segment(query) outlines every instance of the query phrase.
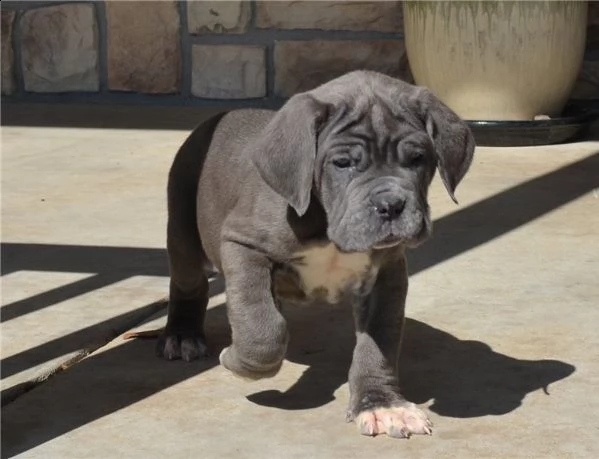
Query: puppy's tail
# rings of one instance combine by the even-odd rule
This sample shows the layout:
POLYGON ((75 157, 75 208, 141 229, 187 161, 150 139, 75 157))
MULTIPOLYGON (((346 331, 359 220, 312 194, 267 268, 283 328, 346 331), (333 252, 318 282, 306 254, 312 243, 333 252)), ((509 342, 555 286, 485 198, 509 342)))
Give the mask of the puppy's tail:
MULTIPOLYGON (((169 172, 167 192, 168 218, 167 241, 168 250, 181 252, 183 256, 198 257, 205 264, 209 264, 204 254, 197 226, 197 204, 196 200, 200 174, 215 130, 219 122, 227 112, 222 112, 208 119, 195 128, 180 148, 175 157, 169 172)), ((213 269, 210 265, 203 268, 210 273, 213 269)))

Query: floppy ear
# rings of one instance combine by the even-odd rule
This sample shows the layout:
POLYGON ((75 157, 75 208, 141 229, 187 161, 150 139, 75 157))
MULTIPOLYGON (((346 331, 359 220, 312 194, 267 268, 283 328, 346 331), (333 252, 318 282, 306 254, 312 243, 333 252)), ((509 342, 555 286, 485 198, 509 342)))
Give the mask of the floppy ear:
POLYGON ((292 97, 278 112, 266 126, 252 147, 251 155, 253 163, 258 170, 261 177, 275 192, 284 197, 300 216, 305 213, 310 203, 311 193, 317 149, 317 130, 326 112, 326 107, 308 94, 299 94, 292 97))
POLYGON ((432 139, 438 163, 439 172, 443 182, 452 200, 457 203, 454 193, 457 186, 468 170, 471 164, 475 147, 475 139, 467 124, 456 114, 436 97, 427 89, 422 88, 417 95, 417 100, 420 105, 421 115, 426 127, 427 133, 432 139))

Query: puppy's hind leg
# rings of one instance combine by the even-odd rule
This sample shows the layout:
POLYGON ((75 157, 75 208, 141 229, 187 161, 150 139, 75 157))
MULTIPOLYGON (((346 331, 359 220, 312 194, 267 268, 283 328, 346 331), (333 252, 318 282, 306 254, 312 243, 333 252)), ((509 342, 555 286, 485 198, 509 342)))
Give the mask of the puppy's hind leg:
POLYGON ((190 215, 181 215, 180 209, 173 208, 169 201, 169 218, 167 230, 167 246, 169 259, 170 275, 169 299, 167 325, 157 344, 157 354, 169 360, 181 358, 187 362, 198 358, 207 355, 207 350, 203 328, 205 314, 208 301, 208 280, 204 269, 206 257, 202 248, 195 220, 195 211, 190 215))
POLYGON ((171 275, 167 324, 157 343, 157 353, 168 360, 181 359, 191 361, 208 355, 203 326, 208 299, 208 280, 202 270, 185 273, 187 277, 183 278, 174 273, 178 271, 180 266, 173 269, 172 265, 178 262, 171 262, 171 275), (192 272, 197 275, 192 279, 192 272))
POLYGON ((195 222, 186 221, 189 217, 176 219, 169 211, 169 220, 167 232, 167 244, 171 277, 170 282, 167 325, 157 344, 157 354, 169 360, 181 358, 187 362, 207 355, 207 350, 203 327, 208 298, 208 281, 204 268, 206 257, 202 248, 195 222))
POLYGON ((177 153, 169 174, 168 189, 168 211, 167 244, 170 272, 170 286, 167 325, 157 344, 157 354, 169 360, 181 358, 187 362, 207 355, 207 350, 203 326, 208 300, 208 280, 205 270, 207 264, 207 257, 203 249, 197 225, 196 199, 199 176, 209 139, 221 116, 217 116, 196 129, 177 153))

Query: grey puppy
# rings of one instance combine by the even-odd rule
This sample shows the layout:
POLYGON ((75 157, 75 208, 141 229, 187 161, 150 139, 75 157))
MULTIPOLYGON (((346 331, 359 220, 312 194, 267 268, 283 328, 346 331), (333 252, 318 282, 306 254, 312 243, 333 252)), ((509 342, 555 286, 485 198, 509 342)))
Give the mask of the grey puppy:
POLYGON ((432 232, 426 193, 437 168, 450 196, 470 166, 476 142, 466 124, 427 90, 374 72, 358 71, 341 76, 313 90, 293 96, 279 111, 239 109, 213 118, 196 128, 176 155, 170 174, 168 189, 168 248, 171 276, 167 326, 158 343, 158 353, 166 358, 190 361, 206 354, 203 324, 208 298, 207 265, 215 266, 225 277, 228 315, 232 330, 232 344, 219 355, 222 366, 242 377, 256 379, 275 376, 285 357, 289 336, 280 305, 285 300, 310 302, 323 301, 351 305, 355 319, 356 343, 349 375, 350 401, 347 419, 355 421, 361 434, 401 437, 432 432, 426 415, 401 395, 396 376, 408 283, 404 250, 422 243, 432 232))

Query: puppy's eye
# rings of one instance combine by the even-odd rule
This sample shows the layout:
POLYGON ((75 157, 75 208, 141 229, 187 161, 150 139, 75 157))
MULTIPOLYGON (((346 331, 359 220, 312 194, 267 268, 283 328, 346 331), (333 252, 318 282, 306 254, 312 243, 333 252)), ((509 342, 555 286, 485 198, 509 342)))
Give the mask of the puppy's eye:
POLYGON ((351 159, 352 158, 350 158, 346 156, 342 156, 340 157, 334 158, 332 162, 336 167, 342 169, 351 167, 353 163, 351 159))
POLYGON ((425 157, 424 152, 420 151, 414 151, 416 152, 412 152, 409 158, 408 163, 410 167, 416 167, 420 165, 424 162, 425 157))

